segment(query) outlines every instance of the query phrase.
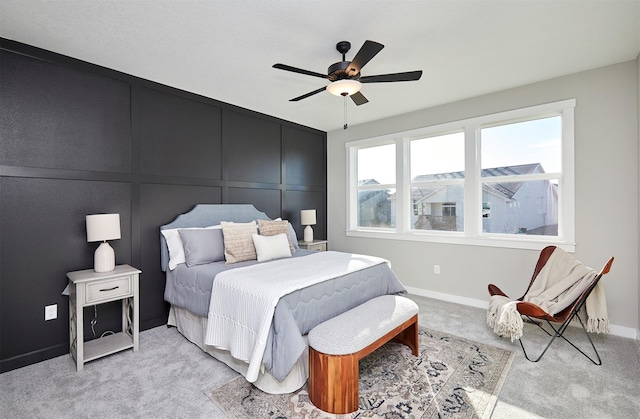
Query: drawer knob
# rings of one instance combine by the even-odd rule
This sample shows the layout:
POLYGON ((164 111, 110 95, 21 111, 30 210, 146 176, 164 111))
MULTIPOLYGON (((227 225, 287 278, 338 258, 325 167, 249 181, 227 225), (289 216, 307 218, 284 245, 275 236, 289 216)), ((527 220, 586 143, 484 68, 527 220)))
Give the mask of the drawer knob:
POLYGON ((106 289, 101 289, 99 290, 100 292, 111 291, 116 289, 120 287, 118 286, 114 286, 114 287, 106 289))

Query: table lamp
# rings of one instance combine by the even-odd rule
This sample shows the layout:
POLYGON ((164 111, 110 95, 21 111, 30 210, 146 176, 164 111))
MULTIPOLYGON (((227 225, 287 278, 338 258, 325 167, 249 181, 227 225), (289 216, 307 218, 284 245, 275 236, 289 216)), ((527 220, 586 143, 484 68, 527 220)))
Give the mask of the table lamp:
POLYGON ((304 230, 304 239, 303 237, 304 242, 313 242, 313 230, 311 226, 316 224, 316 209, 310 209, 308 210, 301 210, 301 224, 306 226, 304 230))
POLYGON ((115 269, 115 253, 113 249, 107 242, 107 240, 121 239, 120 222, 120 218, 119 214, 95 214, 86 216, 87 242, 93 242, 102 241, 94 253, 94 270, 97 272, 108 272, 115 269))

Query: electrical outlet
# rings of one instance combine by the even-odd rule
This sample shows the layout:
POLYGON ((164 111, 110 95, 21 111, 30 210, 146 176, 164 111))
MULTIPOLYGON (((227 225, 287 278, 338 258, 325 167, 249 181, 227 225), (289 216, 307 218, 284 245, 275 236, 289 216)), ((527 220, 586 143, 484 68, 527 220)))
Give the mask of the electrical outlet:
POLYGON ((57 303, 53 305, 45 306, 44 315, 45 313, 45 321, 52 320, 57 318, 57 303))
POLYGON ((440 265, 434 265, 434 274, 440 274, 440 265))

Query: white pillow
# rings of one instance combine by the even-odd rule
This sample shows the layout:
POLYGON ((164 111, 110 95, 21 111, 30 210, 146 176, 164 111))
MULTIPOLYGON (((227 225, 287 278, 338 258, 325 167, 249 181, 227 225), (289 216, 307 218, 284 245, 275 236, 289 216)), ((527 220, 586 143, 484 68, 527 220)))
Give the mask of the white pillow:
POLYGON ((279 234, 286 234, 289 242, 290 250, 292 252, 296 251, 290 240, 289 235, 289 222, 286 220, 258 220, 259 235, 264 236, 273 236, 279 234))
MULTIPOLYGON (((295 230, 290 222, 288 224, 288 233, 290 245, 293 249, 291 249, 292 253, 297 249, 299 249, 299 245, 295 230)), ((282 217, 277 217, 276 219, 271 221, 282 221, 282 217)), ((255 220, 258 221, 260 220, 255 220)), ((271 220, 266 220, 269 221, 271 220)))
POLYGON ((197 227, 161 230, 161 234, 165 237, 169 253, 169 269, 174 270, 178 264, 185 263, 186 259, 182 240, 179 234, 179 230, 187 230, 210 229, 218 229, 222 227, 219 224, 214 226, 204 227, 197 227))
POLYGON ((292 256, 289 245, 289 241, 286 234, 283 233, 272 236, 263 236, 256 234, 252 235, 253 242, 256 250, 258 263, 274 259, 284 258, 292 256))

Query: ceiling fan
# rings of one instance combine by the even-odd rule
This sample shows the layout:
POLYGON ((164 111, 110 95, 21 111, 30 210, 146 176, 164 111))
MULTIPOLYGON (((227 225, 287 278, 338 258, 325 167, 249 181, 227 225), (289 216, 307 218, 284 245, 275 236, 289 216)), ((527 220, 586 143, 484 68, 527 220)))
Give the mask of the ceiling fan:
POLYGON ((337 96, 349 96, 357 106, 369 102, 360 91, 363 83, 377 83, 411 81, 419 80, 422 74, 422 70, 406 72, 366 76, 361 76, 361 70, 371 59, 383 49, 384 45, 370 40, 366 40, 351 62, 345 60, 345 54, 352 48, 349 41, 341 41, 336 44, 337 51, 342 54, 342 61, 332 64, 328 69, 326 75, 324 74, 302 69, 279 63, 273 65, 273 68, 331 80, 331 84, 292 99, 289 101, 298 101, 326 90, 337 96))

